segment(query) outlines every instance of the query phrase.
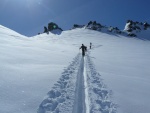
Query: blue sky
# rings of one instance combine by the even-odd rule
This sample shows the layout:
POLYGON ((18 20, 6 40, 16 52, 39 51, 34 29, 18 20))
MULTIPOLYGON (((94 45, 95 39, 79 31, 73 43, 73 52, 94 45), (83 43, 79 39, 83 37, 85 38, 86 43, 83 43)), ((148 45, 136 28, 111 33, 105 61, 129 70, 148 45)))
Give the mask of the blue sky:
POLYGON ((44 31, 44 27, 45 25, 46 27, 49 22, 54 22, 58 24, 63 30, 67 30, 71 28, 72 28, 73 24, 87 24, 90 20, 93 21, 95 20, 103 25, 117 27, 122 30, 125 26, 126 20, 130 19, 134 21, 145 22, 146 20, 149 24, 150 22, 150 10, 149 3, 150 5, 150 0, 0 0, 0 24, 16 31, 20 33, 21 34, 28 36, 33 36, 44 31))

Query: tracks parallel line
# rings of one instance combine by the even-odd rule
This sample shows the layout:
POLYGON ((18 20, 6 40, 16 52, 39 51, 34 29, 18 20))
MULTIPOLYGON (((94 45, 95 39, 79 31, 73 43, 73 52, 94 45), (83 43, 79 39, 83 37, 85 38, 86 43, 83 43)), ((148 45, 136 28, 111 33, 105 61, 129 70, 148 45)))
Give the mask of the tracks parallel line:
POLYGON ((87 79, 87 75, 86 70, 87 72, 86 67, 86 58, 84 56, 84 74, 83 72, 84 80, 84 84, 85 98, 85 103, 86 113, 90 113, 90 109, 89 104, 90 103, 89 100, 88 87, 87 79))

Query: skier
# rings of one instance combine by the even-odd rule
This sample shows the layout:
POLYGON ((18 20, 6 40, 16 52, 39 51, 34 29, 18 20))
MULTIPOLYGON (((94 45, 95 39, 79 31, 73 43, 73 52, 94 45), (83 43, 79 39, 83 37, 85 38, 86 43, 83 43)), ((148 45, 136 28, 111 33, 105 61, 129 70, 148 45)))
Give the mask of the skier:
POLYGON ((78 49, 82 49, 82 56, 84 57, 85 56, 86 46, 85 47, 83 43, 82 46, 78 49))
POLYGON ((90 48, 91 50, 92 43, 90 41, 90 48))

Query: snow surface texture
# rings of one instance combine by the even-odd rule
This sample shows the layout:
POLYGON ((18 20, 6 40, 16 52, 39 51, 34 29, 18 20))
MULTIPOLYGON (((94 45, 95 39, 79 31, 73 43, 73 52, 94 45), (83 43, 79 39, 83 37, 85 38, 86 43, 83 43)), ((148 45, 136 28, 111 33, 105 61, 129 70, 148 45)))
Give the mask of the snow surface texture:
POLYGON ((80 111, 92 113, 150 113, 149 97, 150 93, 150 59, 150 54, 149 50, 150 46, 150 41, 144 40, 142 36, 146 37, 150 36, 149 32, 141 34, 141 37, 137 38, 133 38, 107 33, 103 33, 86 29, 77 29, 65 31, 58 35, 52 33, 39 35, 29 38, 21 35, 7 28, 0 26, 0 98, 0 113, 70 113, 74 113, 80 111), (85 58, 82 58, 79 48, 83 42, 88 48, 85 58), (90 42, 92 42, 92 49, 89 49, 90 42))
POLYGON ((63 73, 61 77, 54 86, 52 90, 48 92, 46 100, 45 98, 39 107, 38 112, 39 113, 87 113, 101 113, 99 112, 106 113, 116 113, 116 105, 109 100, 109 95, 110 93, 106 88, 100 77, 99 73, 97 73, 92 62, 90 58, 91 57, 87 55, 87 59, 82 57, 81 59, 81 54, 78 54, 77 56, 63 73), (83 79, 84 75, 83 74, 84 71, 87 71, 88 74, 84 76, 88 76, 88 79, 83 79), (88 95, 87 102, 89 102, 85 105, 85 96, 88 95), (85 88, 83 82, 87 82, 87 86, 85 88), (85 93, 85 89, 88 89, 87 93, 85 93), (84 62, 84 59, 88 60, 84 62), (85 68, 83 67, 86 66, 85 68), (86 109, 88 108, 89 110, 86 109))

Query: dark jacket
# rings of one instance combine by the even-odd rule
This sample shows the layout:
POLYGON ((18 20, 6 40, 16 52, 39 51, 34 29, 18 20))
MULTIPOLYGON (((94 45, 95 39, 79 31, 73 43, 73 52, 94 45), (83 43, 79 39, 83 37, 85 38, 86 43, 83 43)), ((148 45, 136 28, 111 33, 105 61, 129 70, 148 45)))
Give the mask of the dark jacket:
POLYGON ((82 49, 82 54, 84 57, 86 49, 86 48, 87 47, 82 44, 83 45, 79 48, 82 49))

